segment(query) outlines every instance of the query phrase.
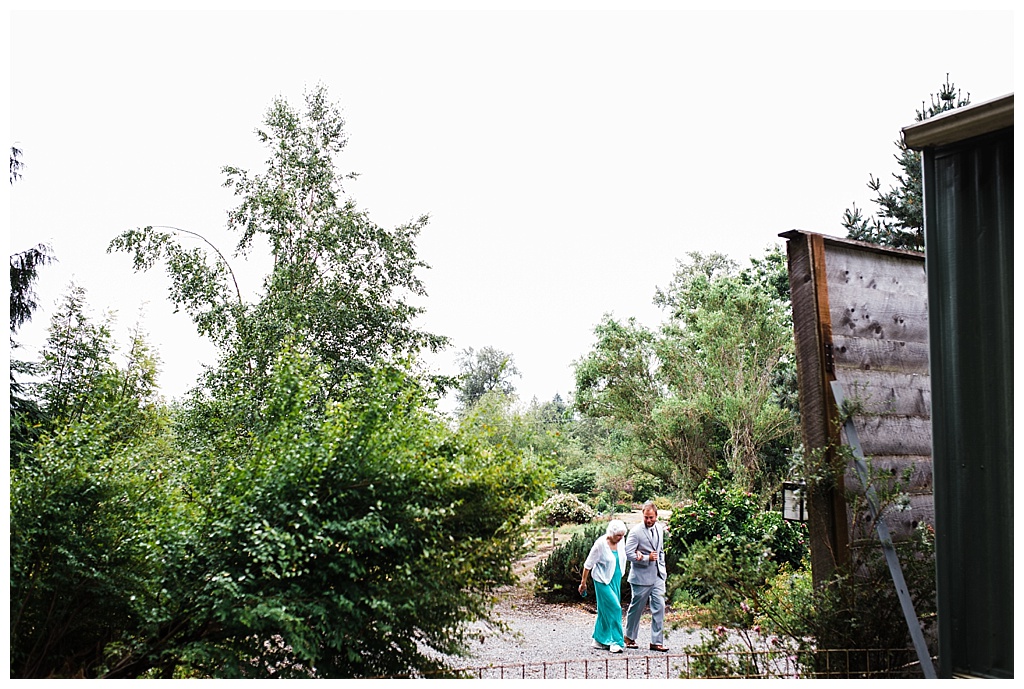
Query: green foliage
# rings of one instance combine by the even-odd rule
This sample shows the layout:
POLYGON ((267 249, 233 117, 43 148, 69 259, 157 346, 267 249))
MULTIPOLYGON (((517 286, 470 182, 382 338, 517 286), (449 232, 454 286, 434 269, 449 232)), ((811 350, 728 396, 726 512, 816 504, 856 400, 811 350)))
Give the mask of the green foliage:
MULTIPOLYGON (((548 556, 534 567, 538 594, 549 600, 572 600, 579 597, 578 589, 583 573, 583 565, 596 539, 605 533, 607 525, 602 522, 587 524, 582 531, 573 534, 569 541, 554 548, 548 556)), ((588 580, 588 596, 594 596, 593 581, 588 580)))
POLYGON ((692 608, 694 620, 702 630, 702 641, 689 650, 694 656, 691 671, 697 677, 792 677, 803 668, 796 662, 799 643, 788 634, 792 628, 784 624, 794 618, 791 610, 788 618, 775 619, 788 606, 792 610, 794 595, 792 581, 809 582, 809 569, 795 569, 788 563, 779 564, 767 557, 761 545, 752 540, 736 540, 724 547, 715 539, 697 543, 688 550, 680 583, 683 588, 674 597, 678 603, 680 599, 699 600, 699 604, 692 608))
POLYGON ((204 615, 231 632, 203 672, 216 676, 237 673, 261 676, 272 666, 315 668, 318 677, 367 677, 438 669, 444 666, 429 652, 457 653, 465 647, 465 622, 488 617, 489 590, 513 582, 512 565, 521 541, 523 515, 542 492, 542 474, 509 449, 499 450, 471 435, 450 432, 441 420, 425 412, 422 392, 395 370, 367 382, 367 392, 330 408, 321 422, 309 413, 315 375, 298 360, 284 359, 276 375, 266 428, 249 458, 217 484, 208 501, 206 560, 186 578, 207 581, 204 615), (243 653, 260 660, 258 667, 233 669, 228 659, 243 653), (289 652, 262 643, 279 637, 289 652))
MULTIPOLYGON (((588 524, 580 531, 574 534, 569 541, 556 547, 548 556, 534 567, 538 595, 549 601, 560 601, 579 600, 578 588, 583 574, 584 564, 595 541, 605 533, 607 526, 606 522, 588 524)), ((620 583, 620 589, 624 600, 629 602, 629 587, 627 583, 629 564, 627 559, 626 570, 620 583)), ((592 601, 595 595, 593 578, 589 578, 587 587, 588 595, 592 601)))
POLYGON ((464 651, 469 622, 499 623, 490 617, 494 589, 514 582, 512 564, 520 553, 525 515, 542 497, 552 478, 517 438, 518 426, 495 430, 470 421, 453 430, 434 409, 437 382, 418 372, 412 354, 444 341, 412 327, 419 310, 404 300, 421 293, 413 240, 426 218, 392 231, 382 230, 342 197, 332 157, 345 144, 340 119, 320 88, 308 96, 303 116, 276 100, 259 135, 271 152, 266 175, 225 169, 241 203, 229 216, 243 254, 265 238, 274 263, 257 301, 245 303, 226 258, 180 247, 176 238, 194 233, 147 228, 122 234, 110 247, 128 252, 139 270, 164 260, 172 279, 171 297, 220 348, 220 358, 174 414, 173 434, 153 387, 158 362, 140 334, 133 339, 126 366, 116 365, 108 324, 93 322, 86 312, 83 293, 73 289, 52 325, 38 397, 52 418, 19 466, 12 466, 12 675, 22 677, 368 677, 445 670, 444 656, 464 651))
POLYGON ((597 483, 597 474, 595 469, 583 467, 564 471, 557 476, 555 480, 555 484, 559 491, 566 493, 572 493, 578 495, 588 495, 595 491, 597 483))
MULTIPOLYGON (((911 641, 889 570, 860 493, 847 496, 855 519, 850 529, 855 538, 851 564, 817 587, 813 586, 803 524, 782 523, 777 514, 763 523, 756 519, 756 505, 740 494, 708 486, 695 505, 673 514, 670 559, 679 558, 680 575, 670 582, 677 601, 698 599, 697 620, 708 631, 702 650, 744 651, 748 662, 768 660, 771 655, 751 657, 752 651, 784 649, 799 659, 800 673, 811 675, 819 671, 844 676, 865 671, 884 672, 886 659, 873 658, 858 649, 910 649, 911 641), (835 649, 858 650, 850 654, 834 653, 835 649), (683 541, 682 558, 676 547, 677 540, 683 541), (827 656, 815 652, 819 649, 833 649, 827 656)), ((934 644, 935 622, 934 531, 922 524, 910 539, 896 544, 907 587, 926 638, 934 644)), ((910 471, 901 476, 875 472, 868 463, 882 512, 900 509, 910 471)), ((848 448, 827 464, 818 452, 803 458, 804 466, 813 481, 835 480, 836 470, 850 460, 848 448)), ((739 667, 709 666, 708 672, 734 672, 739 667)))
MULTIPOLYGON (((895 142, 899 153, 895 157, 902 172, 892 174, 897 183, 886 192, 881 191, 881 179, 869 174, 868 188, 876 195, 873 201, 878 207, 877 217, 865 218, 861 210, 854 206, 844 212, 842 225, 850 238, 890 247, 920 251, 925 249, 923 231, 924 222, 921 153, 908 148, 901 138, 895 142)), ((947 73, 946 82, 940 86, 938 93, 931 95, 931 105, 926 108, 923 102, 920 110, 915 112, 915 121, 919 122, 944 112, 968 105, 971 96, 961 97, 959 89, 949 82, 947 73)))
MULTIPOLYGON (((30 394, 30 385, 23 381, 38 374, 36 365, 16 357, 16 352, 20 347, 13 337, 23 324, 29 321, 38 305, 34 288, 39 276, 39 268, 55 261, 51 248, 44 243, 10 256, 10 347, 11 351, 9 397, 10 428, 9 443, 12 463, 17 464, 23 456, 30 452, 39 435, 39 430, 45 421, 45 414, 37 402, 30 394)), ((20 176, 20 149, 11 147, 11 184, 20 176)))
POLYGON ((683 584, 691 594, 706 602, 738 586, 739 582, 763 582, 767 574, 782 564, 799 565, 807 551, 806 526, 802 523, 787 522, 779 513, 764 510, 752 494, 723 483, 717 475, 712 474, 707 482, 701 486, 690 505, 674 511, 670 521, 670 547, 667 553, 670 571, 684 571, 683 584))
POLYGON ((74 423, 39 446, 36 458, 11 471, 11 677, 94 676, 101 670, 103 647, 120 638, 123 631, 141 626, 146 604, 151 604, 161 565, 160 533, 172 525, 165 512, 167 484, 166 475, 144 455, 111 453, 104 427, 91 422, 74 423))
POLYGON ((785 467, 762 461, 775 443, 790 444, 795 435, 796 420, 791 407, 793 396, 780 395, 783 386, 796 382, 779 376, 779 369, 792 361, 793 342, 788 300, 784 298, 782 282, 786 275, 781 253, 775 248, 745 271, 720 254, 691 254, 689 263, 680 263, 669 287, 656 293, 655 302, 667 311, 667 319, 656 333, 630 320, 623 323, 607 316, 595 329, 597 341, 593 350, 576 364, 576 406, 582 413, 605 422, 618 442, 614 449, 621 462, 660 480, 666 491, 693 491, 711 469, 721 468, 742 486, 766 492, 773 490, 785 467))
POLYGON ((46 415, 39 424, 39 440, 26 448, 11 465, 11 665, 13 677, 96 676, 103 672, 105 648, 145 624, 146 610, 159 595, 162 564, 179 519, 173 492, 175 470, 168 454, 170 440, 168 419, 154 400, 155 364, 140 333, 135 335, 126 367, 116 365, 106 328, 92 326, 84 310, 84 291, 73 289, 52 321, 42 369, 50 375, 41 387, 46 415))
POLYGON ((514 399, 500 392, 489 392, 482 396, 469 411, 459 419, 459 425, 466 429, 472 429, 491 444, 497 447, 513 447, 525 451, 532 446, 535 435, 516 408, 514 399))
POLYGON ((350 176, 337 173, 335 159, 347 142, 339 109, 328 101, 325 88, 319 86, 306 95, 305 111, 300 113, 282 99, 274 100, 257 135, 268 151, 267 169, 260 174, 225 166, 226 185, 235 192, 240 204, 228 214, 229 228, 241 234, 235 253, 241 257, 264 241, 271 251, 272 269, 264 280, 258 301, 244 303, 234 273, 218 249, 211 264, 202 250, 181 247, 175 236, 199 237, 194 233, 172 228, 170 233, 148 227, 121 233, 107 249, 128 252, 137 271, 150 269, 159 261, 165 262, 172 281, 170 299, 191 315, 200 333, 210 337, 221 350, 220 364, 208 373, 204 385, 218 395, 233 395, 237 389, 263 394, 274 359, 288 338, 301 338, 319 363, 325 364, 323 392, 313 402, 322 405, 327 397, 344 394, 357 373, 366 373, 380 362, 394 363, 424 349, 436 349, 447 343, 444 338, 420 331, 413 324, 423 309, 407 301, 426 293, 416 271, 426 266, 416 256, 415 239, 427 222, 426 216, 390 230, 378 226, 345 195, 342 182, 350 176))
MULTIPOLYGON (((796 599, 797 619, 793 629, 795 634, 814 639, 824 648, 910 648, 911 640, 887 563, 863 492, 848 490, 845 497, 850 510, 851 559, 803 598, 796 599)), ((936 591, 933 528, 923 522, 916 527, 911 537, 894 543, 906 585, 923 632, 934 652, 936 628, 936 591)), ((909 501, 908 493, 913 467, 907 467, 902 474, 895 475, 886 470, 878 470, 867 457, 868 482, 873 490, 880 519, 904 509, 909 501)), ((803 459, 809 485, 834 486, 839 475, 853 461, 849 446, 841 446, 831 453, 817 452, 807 454, 803 459)), ((857 403, 855 399, 843 409, 844 413, 857 413, 857 403)), ((851 664, 850 670, 864 669, 851 664)), ((854 658, 850 663, 865 662, 854 658)))
POLYGON ((553 472, 568 465, 579 467, 583 451, 577 434, 575 421, 569 418, 565 406, 557 396, 550 402, 539 404, 535 400, 525 409, 517 403, 515 398, 499 391, 491 391, 482 395, 470 409, 462 411, 458 416, 458 423, 467 429, 473 428, 492 444, 515 447, 517 451, 534 458, 553 472))
POLYGON ((520 375, 511 355, 488 345, 477 352, 471 347, 463 351, 459 359, 460 385, 457 396, 460 407, 464 412, 472 408, 481 397, 490 392, 499 392, 507 396, 514 396, 515 388, 510 378, 520 375))
POLYGON ((22 325, 30 320, 33 313, 38 307, 34 286, 38 279, 39 268, 56 260, 49 245, 41 244, 10 256, 10 275, 11 283, 9 316, 11 333, 16 332, 22 325))
POLYGON ((655 301, 668 310, 672 319, 663 328, 660 359, 668 364, 666 374, 673 389, 688 390, 697 407, 722 430, 721 450, 727 470, 740 485, 763 490, 773 488, 773 481, 764 482, 761 450, 775 441, 789 439, 795 431, 793 414, 779 405, 775 390, 776 369, 793 355, 793 339, 789 303, 779 296, 777 281, 770 281, 770 273, 758 279, 767 266, 775 265, 774 274, 781 272, 776 250, 769 252, 767 260, 740 274, 716 255, 707 258, 691 253, 691 263, 679 267, 670 286, 656 295, 655 301))
MULTIPOLYGON (((871 543, 858 551, 855 557, 853 574, 840 575, 814 594, 812 610, 804 609, 803 619, 809 632, 829 648, 909 648, 911 641, 892 578, 880 546, 871 543)), ((895 544, 904 577, 915 611, 927 637, 934 639, 936 616, 934 565, 934 531, 930 526, 920 525, 911 539, 895 544)))
MULTIPOLYGON (((759 621, 766 631, 793 640, 802 653, 817 649, 908 649, 907 656, 912 655, 912 643, 896 590, 880 547, 876 543, 857 548, 852 573, 840 573, 816 589, 812 584, 809 566, 805 563, 803 570, 781 570, 759 601, 759 621)), ((920 525, 911 538, 895 545, 916 615, 933 653, 935 652, 936 614, 934 567, 934 531, 930 526, 920 525)), ((841 675, 872 670, 881 671, 882 665, 868 666, 870 659, 863 654, 830 654, 825 668, 825 659, 808 652, 808 671, 827 671, 841 675)))
POLYGON ((557 493, 545 500, 537 516, 546 524, 554 526, 571 523, 578 524, 584 524, 593 520, 597 515, 593 508, 583 502, 575 495, 571 493, 557 493))
MULTIPOLYGON (((138 456, 140 448, 167 449, 157 442, 111 443, 119 434, 112 419, 86 418, 41 448, 37 459, 12 473, 12 604, 12 668, 17 676, 268 676, 301 676, 314 668, 318 677, 373 676, 440 669, 442 665, 431 652, 456 653, 465 648, 465 622, 489 619, 490 590, 514 581, 511 564, 519 553, 525 513, 541 496, 548 476, 511 448, 496 448, 470 431, 453 432, 432 413, 420 387, 395 369, 359 385, 361 392, 320 415, 309 402, 320 378, 303 358, 285 354, 275 372, 261 427, 251 430, 251 452, 229 456, 201 453, 180 467, 162 455, 138 456)), ((236 436, 241 428, 227 423, 217 432, 236 436)))
POLYGON ((755 678, 768 679, 793 679, 803 677, 804 667, 797 652, 789 642, 773 635, 764 635, 756 626, 752 629, 731 630, 722 625, 716 625, 713 629, 704 631, 700 642, 688 647, 687 652, 690 661, 687 678, 724 679, 755 678))
POLYGON ((633 490, 632 495, 633 501, 641 503, 653 499, 665 489, 665 482, 659 477, 643 474, 637 474, 632 479, 633 490))

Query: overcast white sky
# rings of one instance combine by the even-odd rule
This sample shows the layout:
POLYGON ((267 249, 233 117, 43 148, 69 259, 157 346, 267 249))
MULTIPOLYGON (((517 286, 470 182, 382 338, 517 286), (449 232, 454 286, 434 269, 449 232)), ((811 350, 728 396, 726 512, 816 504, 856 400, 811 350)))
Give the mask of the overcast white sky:
MULTIPOLYGON (((418 243, 428 295, 422 327, 451 338, 454 346, 434 364, 452 373, 459 350, 491 345, 512 354, 523 376, 515 382, 525 401, 573 392, 572 364, 593 345, 593 328, 605 312, 655 325, 662 316, 651 302, 656 287, 669 284, 676 262, 691 251, 725 253, 742 262, 780 240, 779 233, 794 229, 841 235, 840 216, 853 202, 871 212, 868 173, 891 180, 899 131, 947 77, 979 103, 1014 91, 1014 14, 1006 10, 922 11, 923 3, 888 3, 906 11, 666 11, 670 4, 636 3, 631 11, 582 11, 580 3, 553 3, 565 10, 494 11, 412 10, 306 12, 185 11, 175 12, 11 12, 10 141, 23 150, 24 178, 10 187, 11 253, 48 241, 60 262, 43 270, 38 290, 43 308, 19 338, 33 348, 42 342, 53 306, 72 280, 85 287, 95 310, 114 309, 124 330, 141 321, 164 362, 163 389, 168 398, 184 393, 213 354, 184 315, 171 314, 163 270, 134 275, 126 255, 105 253, 109 240, 126 229, 153 224, 176 226, 203 234, 227 251, 237 239, 224 228, 234 197, 222 187, 224 164, 257 170, 266 157, 253 132, 275 95, 300 105, 304 89, 323 82, 344 111, 350 142, 338 166, 362 174, 346 188, 379 225, 393 226, 427 213, 432 218, 418 243)), ((250 290, 259 287, 259 274, 236 266, 250 290)))

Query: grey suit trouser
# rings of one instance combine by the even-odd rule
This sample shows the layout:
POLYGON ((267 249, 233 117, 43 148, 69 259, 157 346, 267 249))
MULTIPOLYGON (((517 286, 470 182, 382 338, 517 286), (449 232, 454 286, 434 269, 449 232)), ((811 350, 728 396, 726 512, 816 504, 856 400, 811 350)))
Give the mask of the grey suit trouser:
POLYGON ((626 617, 626 624, 624 632, 624 636, 636 642, 641 618, 645 607, 649 604, 652 619, 650 644, 664 644, 665 584, 665 580, 659 578, 656 584, 644 585, 630 583, 632 595, 626 617))

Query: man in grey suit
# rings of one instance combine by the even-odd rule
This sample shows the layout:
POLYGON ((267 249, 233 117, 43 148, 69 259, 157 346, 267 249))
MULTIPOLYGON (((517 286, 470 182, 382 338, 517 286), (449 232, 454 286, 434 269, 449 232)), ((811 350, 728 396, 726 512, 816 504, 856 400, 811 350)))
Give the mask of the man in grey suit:
POLYGON ((626 553, 631 563, 628 580, 631 586, 632 595, 626 618, 626 626, 624 632, 626 649, 637 648, 636 640, 642 613, 649 603, 652 619, 650 649, 662 652, 670 650, 664 645, 664 624, 666 580, 667 574, 664 549, 665 529, 658 521, 658 512, 653 502, 648 500, 643 506, 643 523, 635 525, 628 533, 625 545, 626 553))

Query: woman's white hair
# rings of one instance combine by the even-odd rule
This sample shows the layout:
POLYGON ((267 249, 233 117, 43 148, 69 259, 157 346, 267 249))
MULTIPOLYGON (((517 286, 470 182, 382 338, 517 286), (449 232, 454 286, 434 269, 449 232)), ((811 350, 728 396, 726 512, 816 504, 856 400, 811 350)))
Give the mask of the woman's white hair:
POLYGON ((606 536, 622 535, 628 532, 625 523, 621 520, 616 519, 610 521, 606 529, 606 536))

